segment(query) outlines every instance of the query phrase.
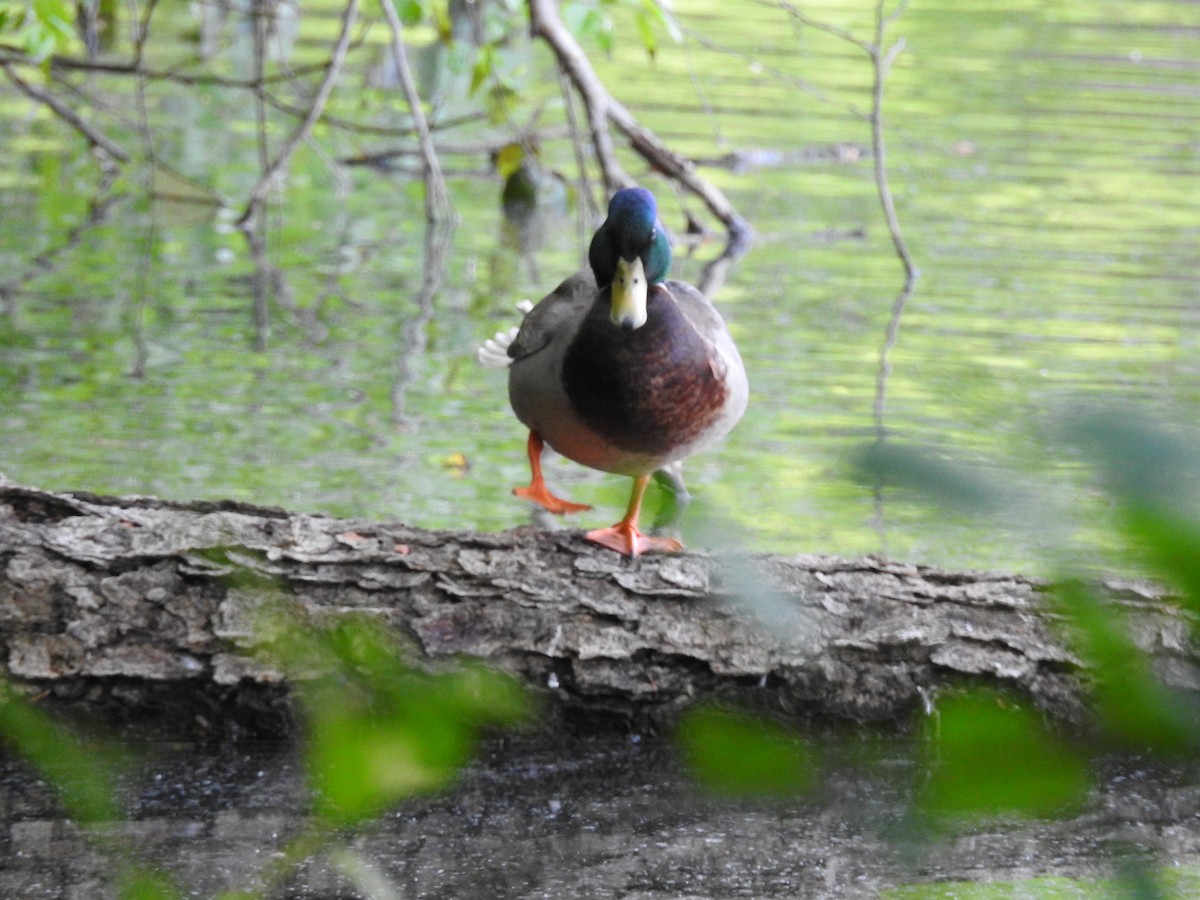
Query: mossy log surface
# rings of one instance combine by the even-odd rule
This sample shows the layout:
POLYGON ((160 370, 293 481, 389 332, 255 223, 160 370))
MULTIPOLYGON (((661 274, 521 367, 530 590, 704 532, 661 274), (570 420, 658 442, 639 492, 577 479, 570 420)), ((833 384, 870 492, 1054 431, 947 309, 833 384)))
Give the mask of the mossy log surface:
MULTIPOLYGON (((579 532, 520 528, 498 534, 430 531, 395 523, 330 518, 230 502, 171 502, 145 497, 105 497, 0 483, 0 650, 11 679, 50 701, 121 719, 174 724, 184 731, 287 734, 294 726, 287 676, 272 665, 256 620, 263 603, 280 597, 316 621, 355 612, 379 616, 408 636, 423 661, 469 656, 518 675, 572 720, 593 723, 660 721, 697 699, 734 699, 791 716, 831 720, 900 721, 929 706, 947 686, 981 682, 1014 691, 1060 721, 1077 724, 1086 718, 1086 668, 1064 643, 1041 583, 1013 575, 950 571, 871 558, 747 555, 726 559, 698 553, 623 558, 583 541, 579 532)), ((1152 584, 1107 583, 1109 599, 1127 613, 1137 641, 1169 683, 1194 691, 1199 686, 1190 621, 1152 584)))

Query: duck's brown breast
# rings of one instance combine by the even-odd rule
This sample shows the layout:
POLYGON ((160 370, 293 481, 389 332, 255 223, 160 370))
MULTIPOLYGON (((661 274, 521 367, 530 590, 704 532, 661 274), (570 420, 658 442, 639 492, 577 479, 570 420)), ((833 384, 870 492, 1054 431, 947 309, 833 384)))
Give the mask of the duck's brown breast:
POLYGON ((572 407, 590 428, 611 444, 632 452, 666 455, 698 438, 719 418, 729 394, 723 379, 722 363, 715 357, 712 345, 697 334, 668 293, 662 288, 653 288, 648 299, 648 322, 636 330, 625 330, 610 322, 607 290, 592 306, 563 359, 563 384, 572 407))

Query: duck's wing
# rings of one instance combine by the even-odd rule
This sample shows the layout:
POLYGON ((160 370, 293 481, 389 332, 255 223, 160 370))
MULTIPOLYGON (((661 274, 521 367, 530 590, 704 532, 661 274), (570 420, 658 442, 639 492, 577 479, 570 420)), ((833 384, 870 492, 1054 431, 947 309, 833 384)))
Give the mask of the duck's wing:
POLYGON ((664 285, 676 301, 685 318, 695 330, 697 334, 716 348, 719 361, 735 370, 743 380, 745 378, 740 357, 725 322, 709 298, 693 286, 684 282, 669 280, 664 285))
POLYGON ((597 288, 595 280, 590 270, 584 270, 567 279, 528 312, 515 336, 508 345, 506 351, 511 362, 521 360, 544 349, 557 337, 561 338, 576 329, 594 300, 597 288))
POLYGON ((699 335, 711 341, 721 334, 727 332, 726 324, 708 297, 692 285, 676 280, 668 280, 664 285, 677 302, 685 317, 699 335))

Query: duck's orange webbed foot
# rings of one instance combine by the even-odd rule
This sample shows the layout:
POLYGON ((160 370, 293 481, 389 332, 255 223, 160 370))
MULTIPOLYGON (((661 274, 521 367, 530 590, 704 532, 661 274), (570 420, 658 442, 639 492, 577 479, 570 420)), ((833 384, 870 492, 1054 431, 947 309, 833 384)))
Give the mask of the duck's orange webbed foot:
POLYGON ((530 500, 540 505, 551 513, 559 515, 593 509, 590 505, 576 503, 556 496, 550 492, 543 479, 535 479, 528 487, 519 487, 513 488, 513 494, 524 499, 530 500))
POLYGON ((643 497, 651 475, 643 475, 636 478, 626 514, 622 521, 611 527, 587 532, 585 537, 589 540, 633 558, 645 552, 677 552, 684 549, 682 542, 672 538, 647 536, 639 530, 638 523, 643 497))
POLYGON ((684 550, 684 544, 673 538, 649 536, 642 534, 635 524, 630 524, 623 521, 611 527, 587 532, 585 537, 591 541, 630 557, 635 557, 646 552, 678 552, 684 550))
POLYGON ((552 513, 558 515, 589 510, 592 506, 570 502, 551 493, 544 480, 540 464, 540 460, 544 447, 544 443, 540 435, 535 431, 530 431, 527 447, 532 476, 530 486, 513 488, 513 495, 533 501, 552 513))

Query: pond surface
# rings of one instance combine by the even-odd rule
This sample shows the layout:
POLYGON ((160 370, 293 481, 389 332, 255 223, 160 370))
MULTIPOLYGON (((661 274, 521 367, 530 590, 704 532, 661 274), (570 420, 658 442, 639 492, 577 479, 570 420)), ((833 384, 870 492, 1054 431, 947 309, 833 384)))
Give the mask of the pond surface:
MULTIPOLYGON (((292 898, 415 897, 454 900, 557 900, 567 898, 1024 897, 1084 898, 1141 896, 1117 875, 1165 863, 1153 876, 1171 896, 1193 896, 1200 887, 1200 793, 1193 768, 1108 764, 1102 787, 1079 815, 1058 821, 974 824, 925 843, 907 813, 915 770, 902 757, 878 762, 869 769, 832 764, 814 795, 799 801, 731 801, 702 795, 687 781, 664 744, 624 737, 582 740, 567 746, 521 741, 493 744, 447 795, 404 804, 340 846, 352 853, 323 853, 294 868, 271 896, 292 898), (957 882, 980 879, 995 882, 987 894, 957 882), (907 893, 904 885, 924 885, 928 894, 907 893)), ((128 787, 129 821, 99 829, 106 839, 172 875, 185 896, 201 898, 255 885, 306 821, 307 799, 300 765, 288 750, 251 746, 217 751, 159 748, 128 787)), ((102 898, 112 895, 115 854, 62 818, 44 787, 12 764, 0 766, 1 842, 6 850, 0 888, 8 898, 102 898)))
MULTIPOLYGON (((1127 404, 1166 420, 1191 424, 1200 405, 1200 225, 1195 186, 1200 175, 1200 8, 1184 0, 1035 3, 913 2, 887 34, 905 42, 886 81, 887 166, 905 234, 922 275, 903 316, 886 395, 886 426, 894 439, 942 448, 994 474, 1015 470, 1050 512, 1033 528, 1026 511, 977 523, 892 493, 877 510, 872 489, 854 478, 853 459, 871 439, 880 344, 902 276, 876 198, 869 147, 870 67, 862 50, 764 3, 679 2, 684 44, 665 43, 651 64, 635 38, 597 57, 600 73, 643 122, 702 166, 756 230, 756 240, 716 293, 752 374, 751 411, 723 447, 688 464, 696 501, 682 528, 694 547, 734 541, 773 552, 882 553, 919 562, 1039 571, 1046 546, 1064 543, 1117 568, 1088 468, 1054 430, 1063 412, 1083 403, 1127 404)), ((426 292, 426 238, 412 155, 387 170, 335 162, 413 145, 385 131, 403 120, 400 94, 383 87, 385 33, 377 21, 351 56, 331 110, 384 130, 377 134, 321 125, 272 202, 265 236, 274 295, 256 303, 254 261, 232 223, 259 171, 254 106, 245 89, 151 79, 143 85, 148 138, 136 132, 136 83, 119 75, 64 73, 77 108, 132 154, 153 152, 158 168, 130 165, 109 184, 78 136, 2 82, 0 133, 10 164, 0 176, 0 472, 38 487, 248 500, 331 514, 396 519, 427 527, 502 529, 527 521, 529 511, 508 492, 526 476, 522 430, 507 408, 503 374, 474 365, 476 344, 510 322, 518 299, 540 296, 580 265, 591 223, 552 200, 522 229, 503 217, 500 179, 476 147, 501 144, 540 109, 538 125, 562 134, 563 106, 550 76, 529 79, 529 101, 504 125, 471 124, 438 132, 459 221, 426 292)), ((246 77, 246 32, 235 20, 198 22, 183 7, 158 10, 146 60, 159 71, 246 77), (197 34, 222 53, 197 59, 197 34)), ((438 122, 479 107, 438 47, 417 48, 416 65, 438 122)), ((598 510, 577 525, 618 517, 629 483, 560 461, 551 467, 553 482, 598 510)), ((338 4, 316 4, 283 29, 289 66, 324 61, 337 29, 338 4)), ((869 39, 872 3, 828 0, 806 14, 869 39)), ((667 186, 627 154, 626 166, 660 194, 666 224, 681 231, 683 215, 667 186)), ((677 255, 676 275, 695 281, 721 248, 718 239, 677 255)), ((575 183, 574 154, 567 139, 543 138, 543 163, 575 183)), ((298 120, 268 109, 268 148, 276 148, 298 120)), ((548 56, 516 49, 512 64, 549 76, 548 56)), ((125 59, 124 25, 116 23, 113 59, 125 59)))

